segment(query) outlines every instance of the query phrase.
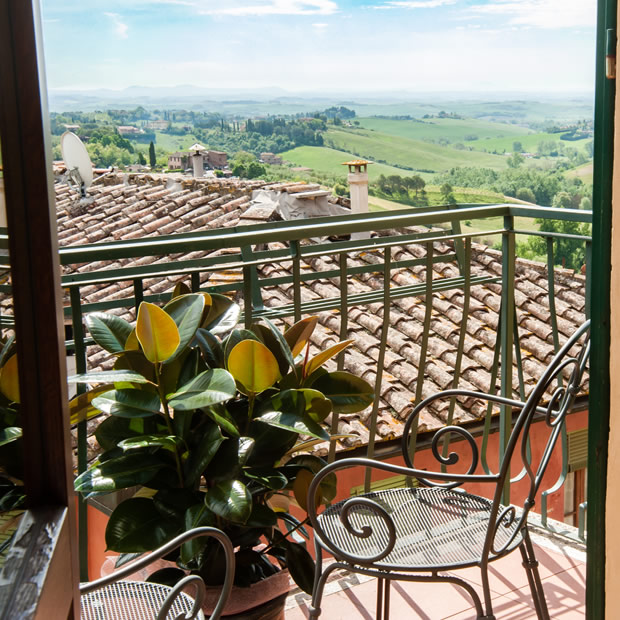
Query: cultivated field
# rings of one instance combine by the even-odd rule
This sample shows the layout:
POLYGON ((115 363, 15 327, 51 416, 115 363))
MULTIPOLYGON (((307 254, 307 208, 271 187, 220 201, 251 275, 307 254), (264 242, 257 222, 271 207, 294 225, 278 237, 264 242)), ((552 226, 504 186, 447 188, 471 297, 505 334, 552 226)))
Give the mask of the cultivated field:
MULTIPOLYGON (((353 154, 325 147, 303 146, 281 153, 283 159, 296 165, 306 167, 321 173, 325 173, 337 176, 345 180, 349 169, 341 164, 347 161, 359 158, 353 154)), ((374 181, 381 175, 395 175, 404 176, 417 174, 413 171, 409 171, 383 164, 373 164, 368 167, 369 181, 374 181)), ((427 178, 432 175, 419 175, 427 178)))
POLYGON ((377 161, 382 160, 391 165, 397 165, 411 168, 415 171, 432 172, 442 172, 458 166, 472 166, 485 167, 500 170, 507 167, 506 157, 502 155, 495 155, 473 151, 460 150, 396 135, 365 129, 343 130, 329 128, 325 138, 326 144, 333 144, 335 148, 358 154, 359 156, 377 161))

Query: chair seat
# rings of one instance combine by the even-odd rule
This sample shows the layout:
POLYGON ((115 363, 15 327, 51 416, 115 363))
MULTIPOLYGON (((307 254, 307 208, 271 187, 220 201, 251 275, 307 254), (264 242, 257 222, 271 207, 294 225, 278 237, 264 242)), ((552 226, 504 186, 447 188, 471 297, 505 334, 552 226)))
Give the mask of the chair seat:
MULTIPOLYGON (((130 581, 119 581, 87 594, 81 595, 81 620, 143 620, 154 620, 172 588, 157 583, 130 581)), ((179 593, 175 600, 167 618, 176 618, 191 611, 194 601, 191 597, 183 593, 179 593)), ((205 618, 201 613, 198 618, 205 618)))
MULTIPOLYGON (((492 500, 462 492, 435 487, 431 488, 405 488, 377 491, 358 496, 369 499, 383 508, 395 523, 396 542, 392 551, 382 560, 365 562, 365 558, 371 558, 388 547, 389 531, 381 514, 366 505, 359 505, 350 512, 350 523, 357 531, 368 525, 372 531, 371 535, 365 538, 355 536, 348 532, 341 520, 342 508, 346 502, 355 502, 355 497, 333 505, 319 516, 319 522, 329 539, 345 553, 360 558, 358 565, 372 564, 373 568, 408 571, 428 571, 475 565, 479 563, 488 529, 492 500)), ((498 529, 494 546, 499 549, 508 542, 517 524, 506 526, 502 524, 498 529)), ((509 544, 509 551, 519 545, 522 539, 520 534, 509 544)), ((325 547, 319 537, 318 542, 325 547)))

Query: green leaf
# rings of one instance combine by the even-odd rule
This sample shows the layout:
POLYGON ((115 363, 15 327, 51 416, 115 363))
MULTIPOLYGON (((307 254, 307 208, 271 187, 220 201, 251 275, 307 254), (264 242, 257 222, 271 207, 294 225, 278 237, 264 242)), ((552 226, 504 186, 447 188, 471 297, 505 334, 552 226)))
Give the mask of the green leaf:
POLYGON ((286 564, 293 579, 298 586, 306 593, 312 594, 314 582, 315 564, 313 559, 303 545, 288 540, 285 541, 286 549, 286 564))
MULTIPOLYGON (((184 517, 184 525, 186 531, 199 527, 215 525, 212 512, 206 508, 203 502, 187 508, 184 517)), ((208 536, 201 536, 193 539, 183 544, 180 549, 180 553, 181 561, 186 565, 199 556, 209 542, 208 536)))
POLYGON ((204 413, 210 417, 217 425, 233 437, 240 437, 240 432, 234 419, 223 404, 220 403, 203 409, 204 413))
POLYGON ((307 415, 315 422, 321 422, 332 412, 332 405, 330 400, 317 390, 305 388, 306 389, 292 389, 284 390, 274 395, 268 402, 268 407, 272 410, 288 413, 294 413, 300 417, 307 415))
POLYGON ((0 430, 0 446, 10 443, 19 439, 22 435, 22 429, 18 427, 8 427, 0 430))
POLYGON ((349 373, 342 371, 327 373, 319 377, 312 385, 313 388, 322 392, 332 402, 334 411, 338 413, 355 413, 361 411, 371 405, 374 399, 374 390, 366 381, 349 373))
POLYGON ((211 369, 203 372, 182 387, 175 393, 168 396, 170 407, 181 410, 190 410, 225 402, 233 398, 236 392, 235 382, 230 373, 223 369, 211 369))
POLYGON ((241 310, 240 306, 228 298, 220 294, 211 293, 212 302, 211 307, 206 319, 201 327, 207 329, 213 334, 223 334, 232 330, 238 322, 241 310))
POLYGON ((208 367, 213 368, 222 368, 225 366, 224 357, 224 352, 218 339, 206 329, 200 328, 196 331, 195 337, 201 352, 204 360, 208 367))
POLYGON ((240 437, 238 440, 238 447, 239 463, 242 467, 246 464, 253 450, 255 444, 255 440, 250 437, 240 437))
POLYGON ((177 326, 180 338, 179 344, 176 350, 171 357, 166 360, 167 364, 176 358, 189 344, 193 338, 200 324, 205 304, 205 297, 200 294, 190 294, 177 297, 164 306, 163 310, 171 316, 177 326))
POLYGON ((105 393, 93 399, 92 404, 105 413, 121 417, 133 418, 134 417, 147 417, 159 414, 161 405, 159 397, 155 393, 129 388, 127 389, 113 390, 105 393))
POLYGON ((248 435, 254 438, 256 443, 253 451, 248 462, 252 467, 267 468, 272 468, 286 453, 296 443, 298 436, 298 432, 287 430, 253 420, 249 430, 248 435))
POLYGON ((219 483, 208 490, 205 496, 205 503, 208 508, 217 515, 229 521, 242 524, 246 523, 252 511, 252 499, 251 495, 244 484, 238 480, 228 480, 219 483))
POLYGON ((13 353, 14 346, 15 340, 15 334, 9 336, 5 342, 4 342, 0 351, 0 367, 2 367, 6 361, 13 353))
POLYGON ((132 325, 123 319, 115 315, 101 312, 95 312, 87 315, 85 319, 86 326, 96 343, 109 353, 119 353, 125 350, 127 340, 133 329, 132 325))
POLYGON ((179 532, 179 523, 166 519, 156 510, 152 500, 144 498, 131 498, 123 502, 113 511, 106 528, 105 536, 107 548, 113 551, 124 553, 149 551, 161 546, 179 532))
POLYGON ((287 477, 281 472, 276 469, 258 468, 252 469, 245 469, 243 474, 253 482, 256 482, 268 489, 275 490, 280 490, 286 487, 288 483, 287 477))
POLYGON ((268 425, 325 440, 329 440, 329 435, 326 430, 316 423, 308 416, 300 416, 295 413, 285 413, 277 411, 272 411, 263 414, 255 419, 256 422, 261 422, 268 425))
POLYGON ((119 355, 114 364, 114 370, 122 370, 135 372, 147 379, 154 384, 157 382, 154 365, 148 361, 140 350, 129 350, 119 355))
POLYGON ((245 525, 247 527, 254 527, 261 528, 274 527, 277 523, 277 513, 267 506, 258 503, 253 505, 251 513, 245 525))
POLYGON ((71 384, 76 383, 80 384, 101 383, 107 383, 128 382, 142 384, 152 383, 149 380, 137 372, 125 370, 113 370, 109 371, 104 371, 75 375, 68 377, 67 382, 71 384))
POLYGON ((126 452, 137 449, 150 448, 163 448, 171 451, 175 450, 177 445, 182 442, 181 438, 173 435, 164 436, 156 435, 144 435, 142 436, 134 437, 123 440, 118 445, 122 450, 126 452))
POLYGON ((146 358, 151 362, 156 364, 165 362, 175 354, 180 343, 180 334, 175 322, 166 312, 154 304, 147 302, 142 302, 139 307, 136 325, 136 335, 146 358))
POLYGON ((167 429, 161 417, 135 418, 123 418, 114 416, 110 416, 101 422, 98 426, 95 432, 95 437, 102 448, 107 451, 116 448, 119 442, 125 439, 149 434, 168 433, 167 429))
POLYGON ((218 451, 224 439, 218 426, 212 425, 203 435, 200 440, 199 444, 190 451, 190 455, 184 466, 185 481, 186 485, 192 487, 198 483, 203 473, 211 461, 218 451))
POLYGON ((75 483, 75 490, 79 492, 93 494, 109 492, 147 483, 163 468, 168 464, 155 455, 141 454, 128 454, 93 466, 76 478, 75 483))

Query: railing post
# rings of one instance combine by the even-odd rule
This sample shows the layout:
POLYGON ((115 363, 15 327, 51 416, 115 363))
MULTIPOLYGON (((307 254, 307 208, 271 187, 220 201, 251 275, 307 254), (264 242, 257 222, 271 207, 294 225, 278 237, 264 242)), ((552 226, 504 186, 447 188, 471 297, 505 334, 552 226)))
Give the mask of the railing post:
MULTIPOLYGON (((502 238, 502 289, 503 301, 501 309, 501 396, 512 399, 513 393, 512 379, 513 361, 513 335, 515 310, 514 301, 515 253, 514 221, 512 216, 504 216, 504 223, 505 231, 502 238)), ((510 436, 512 425, 512 412, 510 406, 502 406, 500 412, 500 442, 499 449, 500 469, 502 465, 506 447, 510 436)), ((508 472, 502 500, 505 505, 510 504, 510 472, 508 472)))
MULTIPOLYGON (((243 272, 244 308, 244 323, 246 328, 250 327, 252 323, 254 310, 262 310, 263 306, 258 275, 256 265, 243 265, 243 272)), ((240 248, 242 258, 244 262, 248 262, 252 260, 252 250, 250 246, 244 246, 240 248)))
MULTIPOLYGON (((367 450, 367 458, 374 458, 375 439, 377 428, 377 419, 382 383, 388 334, 390 327, 391 283, 391 268, 392 260, 391 249, 388 245, 384 250, 383 291, 383 320, 375 383, 375 396, 372 409, 367 450)), ((364 487, 366 492, 370 491, 371 475, 371 471, 367 468, 366 470, 364 487)))
MULTIPOLYGON (((87 370, 86 351, 80 294, 80 288, 78 286, 70 288, 70 296, 72 319, 72 332, 74 344, 76 369, 76 374, 84 374, 87 370)), ((82 495, 78 493, 78 529, 80 576, 80 581, 88 581, 88 539, 87 504, 82 495)), ((87 470, 87 420, 85 419, 77 423, 77 455, 78 475, 87 470)), ((87 391, 86 385, 78 383, 76 391, 78 395, 87 391)))

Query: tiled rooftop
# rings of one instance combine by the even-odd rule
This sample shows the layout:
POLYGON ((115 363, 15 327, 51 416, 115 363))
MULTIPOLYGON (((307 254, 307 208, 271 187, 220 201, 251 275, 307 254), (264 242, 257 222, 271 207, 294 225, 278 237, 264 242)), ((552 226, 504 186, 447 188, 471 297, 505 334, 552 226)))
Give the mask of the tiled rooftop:
MULTIPOLYGON (((294 183, 273 184, 231 179, 191 179, 161 175, 111 175, 103 178, 89 189, 93 204, 82 205, 77 192, 63 184, 56 185, 60 245, 65 246, 148 237, 250 224, 278 219, 274 210, 252 203, 252 192, 257 189, 302 193, 315 192, 320 186, 294 183)), ((460 325, 466 320, 466 334, 459 386, 487 392, 491 383, 501 299, 501 283, 472 285, 469 311, 464 315, 465 293, 457 288, 434 293, 422 389, 422 397, 452 386, 456 365, 460 325)), ((422 352, 425 309, 425 296, 392 299, 376 439, 380 441, 397 438, 415 397, 422 352)), ((551 326, 546 265, 518 259, 515 274, 515 290, 522 359, 519 369, 515 360, 513 385, 518 385, 518 371, 522 371, 526 386, 532 386, 554 352, 551 326)), ((372 303, 349 310, 348 331, 355 344, 346 355, 345 368, 374 385, 383 320, 383 303, 372 303)), ((555 271, 556 313, 562 343, 585 318, 585 276, 558 267, 555 271)), ((340 449, 368 443, 370 410, 361 413, 341 415, 339 433, 354 435, 343 440, 340 449)), ((501 277, 501 252, 473 243, 471 266, 472 277, 501 277)), ((83 301, 90 302, 131 297, 134 293, 130 281, 88 286, 81 289, 83 301)), ((313 336, 313 345, 323 349, 339 340, 340 316, 336 310, 319 313, 321 327, 313 336)), ((325 277, 301 288, 302 301, 340 297, 339 278, 325 277)), ((159 258, 149 257, 71 266, 68 270, 87 271, 116 268, 129 264, 165 263, 182 257, 174 255, 159 258)), ((351 275, 347 282, 349 296, 384 289, 381 273, 351 275)), ((424 284, 427 276, 424 264, 392 271, 392 287, 424 284)), ((293 303, 293 284, 262 289, 266 309, 293 303)), ((322 256, 302 260, 302 273, 339 270, 336 256, 322 256)), ((424 245, 411 243, 392 248, 393 261, 408 261, 426 257, 424 245)), ((384 263, 381 249, 348 254, 349 267, 384 263)), ((202 287, 240 280, 241 270, 200 274, 202 287)), ((457 406, 454 420, 464 424, 485 414, 481 404, 467 403, 467 410, 457 406)), ((170 292, 180 277, 154 278, 145 282, 145 292, 170 292)), ((291 262, 269 263, 260 268, 260 277, 291 276, 291 262)), ((455 261, 434 263, 432 279, 450 278, 460 275, 455 261)), ((420 430, 432 430, 445 422, 445 410, 433 410, 423 414, 420 430)), ((434 242, 434 256, 454 254, 452 242, 434 242)), ((105 362, 104 352, 91 354, 89 360, 94 366, 105 362)), ((195 252, 182 258, 198 258, 205 253, 195 252)), ((284 245, 270 244, 270 251, 284 245)))

